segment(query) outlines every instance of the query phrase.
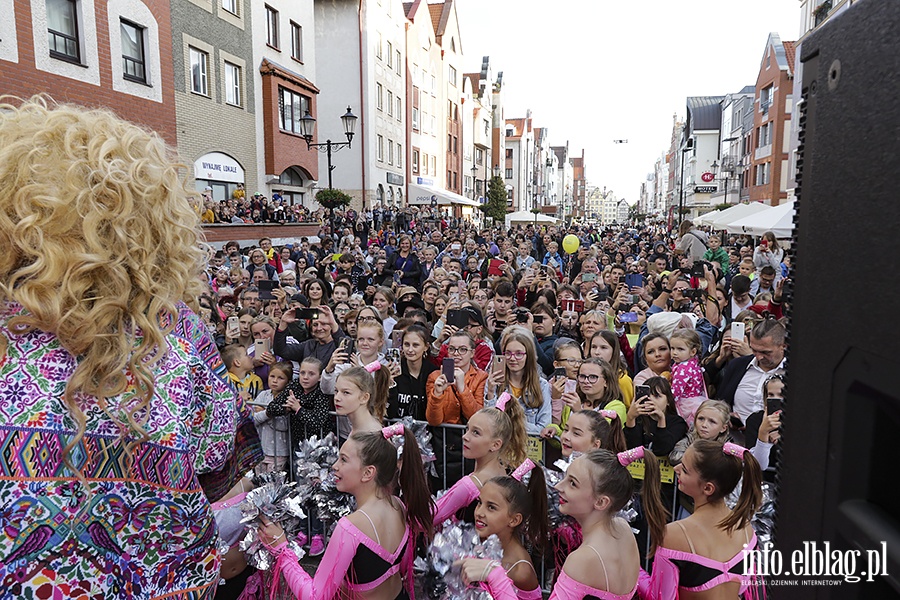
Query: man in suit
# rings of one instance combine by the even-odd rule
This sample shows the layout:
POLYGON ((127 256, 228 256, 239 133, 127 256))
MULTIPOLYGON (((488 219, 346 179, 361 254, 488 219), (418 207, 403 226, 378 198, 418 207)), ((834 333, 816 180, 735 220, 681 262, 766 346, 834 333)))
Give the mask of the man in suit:
POLYGON ((746 423, 747 418, 752 414, 763 409, 763 384, 771 375, 785 375, 784 361, 786 330, 783 324, 773 318, 769 318, 754 326, 750 333, 749 344, 753 355, 740 357, 733 360, 725 367, 722 378, 722 383, 718 390, 718 397, 730 404, 742 423, 746 423))

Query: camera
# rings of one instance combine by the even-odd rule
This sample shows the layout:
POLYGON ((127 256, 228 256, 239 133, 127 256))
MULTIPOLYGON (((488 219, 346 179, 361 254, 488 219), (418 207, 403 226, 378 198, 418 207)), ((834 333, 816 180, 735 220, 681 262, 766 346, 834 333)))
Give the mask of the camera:
POLYGON ((708 267, 711 272, 714 271, 711 262, 700 260, 696 260, 693 264, 690 275, 700 279, 704 279, 705 275, 704 266, 708 267))

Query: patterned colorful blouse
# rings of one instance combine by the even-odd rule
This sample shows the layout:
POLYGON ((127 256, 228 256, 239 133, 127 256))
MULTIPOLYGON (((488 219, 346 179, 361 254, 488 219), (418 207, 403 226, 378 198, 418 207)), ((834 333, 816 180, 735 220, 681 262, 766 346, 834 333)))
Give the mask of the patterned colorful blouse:
MULTIPOLYGON (((18 304, 0 305, 0 334, 10 341, 5 356, 0 356, 0 599, 97 599, 213 598, 218 581, 219 561, 215 548, 216 527, 210 504, 224 495, 242 474, 263 458, 250 412, 225 381, 225 370, 216 348, 198 317, 182 305, 174 331, 166 337, 170 350, 155 372, 156 393, 145 428, 151 439, 134 447, 131 467, 126 469, 119 427, 91 398, 78 397, 87 419, 86 435, 69 453, 69 461, 83 470, 89 490, 63 465, 63 449, 78 429, 60 399, 77 362, 50 333, 13 334, 8 327, 9 319, 25 310, 18 304)), ((108 410, 125 407, 134 396, 133 387, 109 404, 108 410)))

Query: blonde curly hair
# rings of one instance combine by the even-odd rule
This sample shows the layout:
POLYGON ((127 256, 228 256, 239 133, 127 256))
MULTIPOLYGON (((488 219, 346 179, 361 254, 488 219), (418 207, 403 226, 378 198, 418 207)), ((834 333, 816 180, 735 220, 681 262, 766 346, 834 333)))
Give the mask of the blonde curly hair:
MULTIPOLYGON (((68 459, 69 452, 83 438, 87 419, 75 399, 76 393, 92 396, 109 417, 125 426, 122 441, 129 462, 133 448, 146 439, 147 408, 155 393, 154 368, 169 351, 165 338, 177 322, 177 302, 183 301, 196 310, 203 284, 201 277, 205 257, 198 217, 188 202, 188 192, 178 171, 184 169, 159 135, 122 120, 109 111, 56 104, 47 97, 37 96, 25 101, 0 96, 0 249, 0 305, 17 301, 26 311, 10 320, 10 330, 21 333, 37 330, 55 333, 60 345, 81 360, 66 385, 63 401, 77 426, 77 434, 64 449, 65 465, 80 475, 68 459), (106 402, 126 391, 129 376, 135 383, 135 399, 123 410, 106 402)), ((8 340, 0 335, 0 358, 6 355, 8 340)))

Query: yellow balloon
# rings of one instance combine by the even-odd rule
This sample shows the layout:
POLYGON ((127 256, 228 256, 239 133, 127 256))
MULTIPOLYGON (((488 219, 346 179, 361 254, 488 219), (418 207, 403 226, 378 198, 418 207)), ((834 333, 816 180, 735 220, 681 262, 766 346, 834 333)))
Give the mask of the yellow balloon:
POLYGON ((572 234, 567 234, 563 240, 562 244, 563 248, 568 254, 572 254, 576 252, 580 245, 580 240, 576 235, 572 234))

